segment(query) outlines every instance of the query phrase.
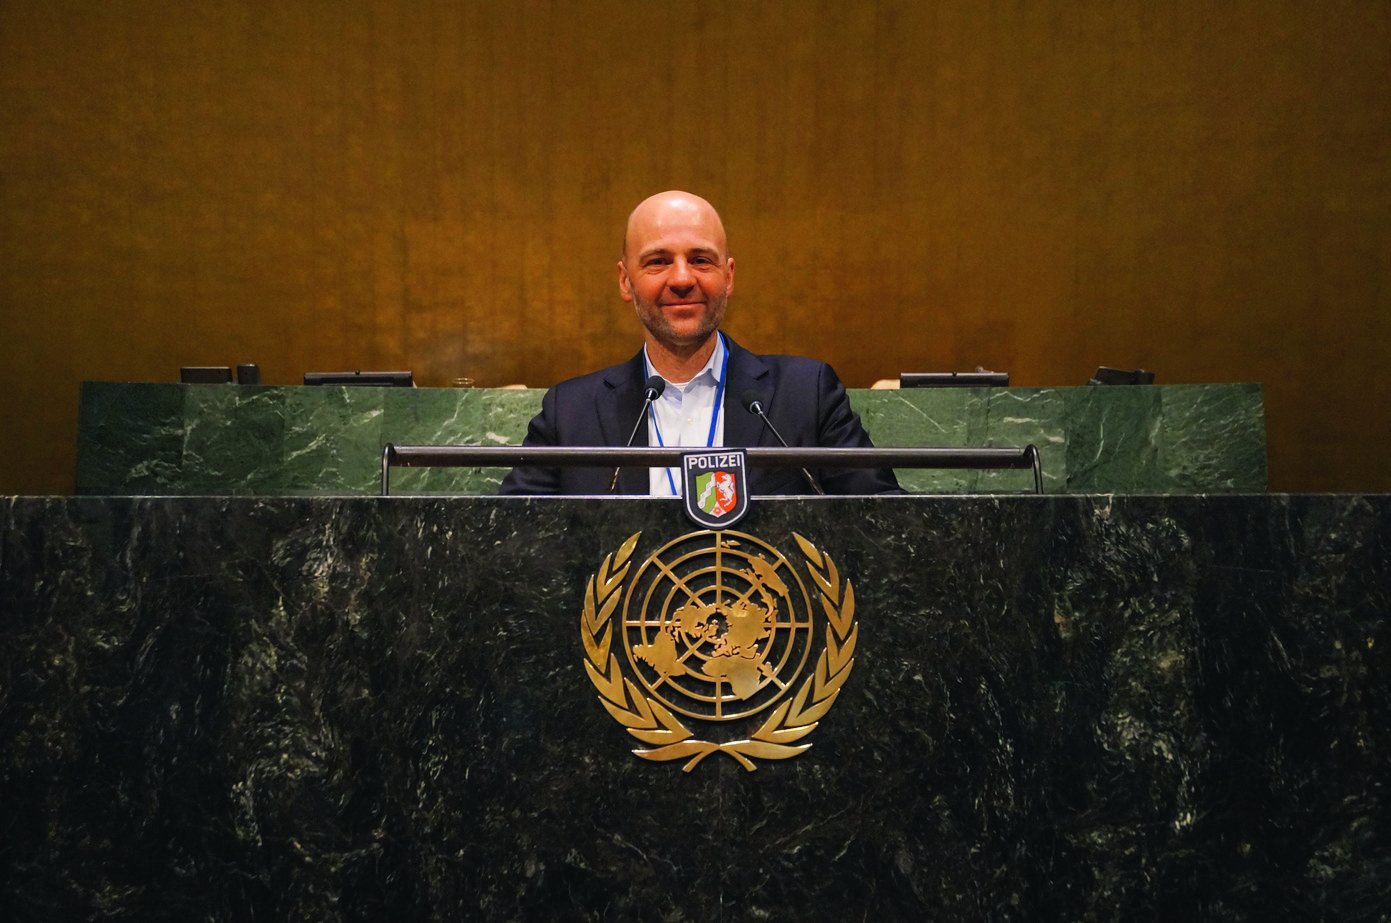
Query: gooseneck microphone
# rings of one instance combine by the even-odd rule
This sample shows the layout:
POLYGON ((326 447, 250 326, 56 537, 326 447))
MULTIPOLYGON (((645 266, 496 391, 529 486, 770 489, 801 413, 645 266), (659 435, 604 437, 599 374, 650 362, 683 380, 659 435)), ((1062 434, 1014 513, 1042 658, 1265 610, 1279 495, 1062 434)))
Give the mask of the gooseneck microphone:
MULTIPOLYGON (((643 407, 636 420, 625 447, 631 447, 638 431, 651 406, 663 393, 667 384, 661 376, 654 374, 647 379, 644 385, 644 402, 643 407)), ((616 489, 620 471, 622 466, 620 465, 615 467, 609 490, 612 494, 616 489)))
MULTIPOLYGON (((777 439, 783 447, 791 448, 778 431, 766 414, 762 405, 762 399, 758 393, 752 390, 747 390, 741 393, 741 402, 747 411, 758 416, 777 439)), ((817 494, 824 496, 825 492, 817 480, 806 468, 802 466, 801 471, 817 494)))

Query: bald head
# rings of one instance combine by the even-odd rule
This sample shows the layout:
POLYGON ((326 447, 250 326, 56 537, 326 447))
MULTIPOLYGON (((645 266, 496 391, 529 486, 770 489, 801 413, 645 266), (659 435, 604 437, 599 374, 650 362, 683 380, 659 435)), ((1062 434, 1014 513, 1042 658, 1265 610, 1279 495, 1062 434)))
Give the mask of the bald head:
POLYGON ((710 354, 733 287, 735 261, 728 256, 725 231, 718 214, 706 200, 686 192, 666 191, 645 199, 629 216, 622 257, 618 262, 618 280, 621 297, 632 304, 645 330, 648 356, 659 373, 671 381, 684 383, 710 354))
POLYGON ((720 216, 708 201, 694 194, 677 190, 671 190, 651 196, 639 204, 629 216, 625 233, 623 255, 625 260, 634 261, 645 243, 663 238, 672 230, 697 228, 716 248, 722 259, 727 257, 727 239, 720 216))

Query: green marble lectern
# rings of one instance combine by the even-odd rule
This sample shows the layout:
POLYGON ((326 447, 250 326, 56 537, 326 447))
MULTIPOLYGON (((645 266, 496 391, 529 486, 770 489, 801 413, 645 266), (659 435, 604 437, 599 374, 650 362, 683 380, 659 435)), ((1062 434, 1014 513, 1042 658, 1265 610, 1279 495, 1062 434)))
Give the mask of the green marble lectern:
MULTIPOLYGON (((541 402, 540 390, 293 387, 86 382, 82 389, 76 486, 79 494, 371 495, 379 490, 381 448, 388 442, 406 445, 518 445, 541 402)), ((1142 493, 1261 492, 1267 488, 1262 390, 1259 385, 1216 385, 972 389, 851 390, 851 400, 877 445, 888 447, 1020 447, 1032 443, 1040 449, 1045 493, 1142 493)), ((1025 471, 900 470, 900 483, 915 493, 1012 493, 1032 491, 1032 475, 1025 471)), ((392 479, 394 494, 493 494, 504 472, 494 469, 407 470, 392 479)))

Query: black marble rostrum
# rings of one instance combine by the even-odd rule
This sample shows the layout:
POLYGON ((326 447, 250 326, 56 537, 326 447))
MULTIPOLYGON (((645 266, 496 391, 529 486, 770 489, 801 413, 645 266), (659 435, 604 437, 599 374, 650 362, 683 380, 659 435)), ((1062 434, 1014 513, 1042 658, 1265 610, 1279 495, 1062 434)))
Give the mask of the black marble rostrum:
POLYGON ((859 635, 852 674, 797 758, 761 761, 752 773, 718 752, 690 770, 633 756, 636 743, 603 707, 585 669, 580 623, 586 584, 605 558, 640 531, 635 560, 692 529, 674 501, 493 498, 27 498, 0 500, 0 918, 7 920, 1018 920, 1386 920, 1391 912, 1391 688, 1391 497, 1250 495, 841 498, 759 501, 738 529, 787 551, 801 534, 831 557, 854 589, 859 635))

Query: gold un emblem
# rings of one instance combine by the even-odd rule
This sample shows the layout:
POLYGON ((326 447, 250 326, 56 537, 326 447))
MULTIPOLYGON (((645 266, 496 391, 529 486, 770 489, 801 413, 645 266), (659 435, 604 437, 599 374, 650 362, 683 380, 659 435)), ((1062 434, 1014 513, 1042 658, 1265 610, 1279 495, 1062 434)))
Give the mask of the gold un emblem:
POLYGON ((751 771, 756 759, 784 759, 806 751, 812 744, 801 742, 833 704, 852 667, 857 635, 852 584, 840 577, 833 561, 800 535, 793 535, 816 593, 811 596, 797 568, 778 549, 744 532, 705 530, 684 535, 659 548, 628 577, 640 533, 635 533, 605 559, 586 587, 581 627, 587 672, 608 712, 645 746, 633 752, 654 762, 686 759, 686 772, 711 753, 724 752, 751 771), (810 675, 803 675, 819 640, 820 651, 810 675), (723 741, 700 739, 703 734, 734 737, 723 741))

